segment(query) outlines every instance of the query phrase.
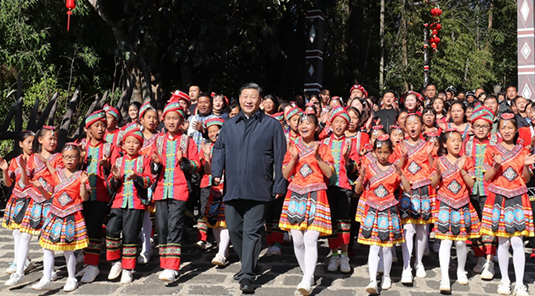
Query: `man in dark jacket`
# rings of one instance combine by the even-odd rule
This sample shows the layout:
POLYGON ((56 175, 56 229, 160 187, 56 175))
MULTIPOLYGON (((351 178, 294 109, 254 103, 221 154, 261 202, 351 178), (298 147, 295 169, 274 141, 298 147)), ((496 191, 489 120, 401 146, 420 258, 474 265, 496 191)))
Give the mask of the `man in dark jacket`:
POLYGON ((397 118, 398 112, 393 105, 396 99, 395 94, 393 90, 386 90, 383 95, 381 110, 376 112, 374 118, 378 125, 382 125, 386 132, 390 134, 390 127, 395 124, 397 118))
POLYGON ((215 144, 214 149, 211 169, 214 185, 219 184, 224 173, 224 188, 225 216, 232 243, 240 259, 242 267, 235 277, 240 281, 240 290, 245 293, 254 293, 253 282, 258 259, 261 248, 261 240, 266 207, 274 195, 280 199, 286 191, 286 182, 282 175, 282 164, 286 150, 286 140, 280 123, 260 110, 261 97, 262 93, 261 88, 256 83, 247 83, 240 89, 239 100, 242 111, 236 116, 226 121, 215 144))

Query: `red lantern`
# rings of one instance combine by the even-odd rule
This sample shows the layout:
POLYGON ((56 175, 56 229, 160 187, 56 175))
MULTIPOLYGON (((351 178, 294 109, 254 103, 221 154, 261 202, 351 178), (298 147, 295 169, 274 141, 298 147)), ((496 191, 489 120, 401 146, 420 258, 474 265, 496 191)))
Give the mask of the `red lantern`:
POLYGON ((438 31, 436 30, 432 30, 432 35, 437 35, 438 33, 438 31))
POLYGON ((434 43, 438 44, 439 42, 440 44, 441 39, 437 36, 435 36, 431 38, 431 42, 434 43))
POLYGON ((75 9, 76 5, 75 4, 75 0, 66 0, 66 8, 68 9, 67 13, 68 17, 67 27, 67 31, 69 31, 70 27, 70 17, 72 14, 72 10, 75 9))
POLYGON ((437 8, 433 8, 432 10, 431 8, 431 14, 435 17, 436 17, 440 16, 442 12, 441 9, 437 8))
POLYGON ((435 43, 431 43, 431 47, 435 50, 437 49, 437 44, 435 43))
POLYGON ((434 30, 440 31, 442 27, 440 23, 432 23, 430 26, 431 29, 434 30))

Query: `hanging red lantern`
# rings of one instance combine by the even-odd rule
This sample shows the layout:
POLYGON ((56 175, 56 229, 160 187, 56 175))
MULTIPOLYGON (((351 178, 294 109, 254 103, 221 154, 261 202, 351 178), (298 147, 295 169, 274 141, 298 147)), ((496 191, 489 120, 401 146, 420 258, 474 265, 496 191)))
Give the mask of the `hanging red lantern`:
POLYGON ((435 36, 431 38, 431 42, 434 43, 438 44, 439 42, 440 44, 441 39, 437 36, 435 36))
POLYGON ((68 17, 67 27, 67 31, 69 31, 70 27, 70 17, 72 14, 72 10, 75 9, 76 5, 75 4, 75 0, 66 0, 66 8, 68 9, 67 13, 68 17))
POLYGON ((438 31, 436 30, 432 30, 432 35, 437 35, 438 33, 438 31))
POLYGON ((440 23, 432 23, 430 26, 431 29, 433 30, 440 31, 442 27, 440 23))
POLYGON ((437 44, 435 43, 431 43, 431 47, 435 50, 437 49, 437 44))
POLYGON ((437 8, 433 8, 432 10, 431 8, 431 14, 435 17, 436 17, 440 16, 442 12, 441 9, 437 8))

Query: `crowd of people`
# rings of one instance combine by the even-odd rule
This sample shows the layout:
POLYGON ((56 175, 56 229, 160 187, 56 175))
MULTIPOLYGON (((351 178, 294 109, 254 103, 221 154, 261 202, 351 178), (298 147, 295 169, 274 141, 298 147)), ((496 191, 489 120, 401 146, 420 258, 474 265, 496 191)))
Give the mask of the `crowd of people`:
POLYGON ((379 99, 370 95, 362 85, 352 85, 347 99, 331 95, 326 88, 318 94, 285 101, 270 95, 263 96, 261 86, 248 82, 239 91, 238 101, 230 102, 224 94, 203 92, 198 86, 191 86, 188 93, 175 91, 161 111, 147 102, 130 104, 125 121, 116 107, 107 105, 85 118, 85 137, 67 144, 58 152, 58 137, 55 127, 44 126, 36 132, 24 131, 18 144, 23 153, 9 162, 0 157, 0 166, 6 186, 13 188, 5 210, 2 226, 13 231, 14 258, 6 270, 10 277, 5 286, 19 286, 33 265, 28 255, 31 238, 36 235, 43 250, 43 277, 31 287, 39 291, 51 290, 51 281, 58 279, 54 266, 54 252, 61 251, 65 254, 68 275, 63 291, 74 291, 80 283, 92 283, 100 272, 99 259, 102 248, 111 264, 107 279, 128 283, 133 281, 136 264, 148 264, 152 252, 151 239, 157 237, 162 282, 173 282, 178 278, 188 213, 197 213, 195 227, 198 233, 194 248, 207 250, 208 234, 213 233, 218 250, 211 263, 222 268, 227 265, 231 245, 241 261, 241 270, 234 276, 244 293, 254 293, 254 284, 264 233, 268 247, 266 256, 280 256, 282 244, 291 237, 296 258, 303 276, 296 290, 303 295, 311 294, 318 257, 318 240, 325 238, 331 250, 327 271, 351 273, 350 257, 360 245, 369 245, 368 265, 370 282, 364 291, 372 295, 393 287, 390 275, 392 264, 397 261, 396 248, 402 249, 402 284, 412 284, 414 276, 424 278, 427 272, 421 259, 432 250, 437 253, 441 272, 440 292, 451 292, 449 272, 452 246, 455 246, 457 261, 456 281, 462 285, 470 284, 465 268, 470 244, 478 262, 473 270, 485 280, 494 279, 496 261, 502 274, 497 294, 529 295, 523 280, 525 263, 524 242, 535 235, 533 216, 535 193, 531 189, 535 157, 535 103, 519 96, 514 86, 509 86, 504 94, 490 94, 481 89, 458 93, 453 86, 440 93, 432 83, 420 91, 409 91, 401 95, 391 90, 384 91, 379 99), (507 273, 511 246, 516 282, 513 289, 507 273), (83 263, 83 268, 76 273, 77 263, 83 263), (434 235, 434 245, 429 244, 430 234, 434 235))

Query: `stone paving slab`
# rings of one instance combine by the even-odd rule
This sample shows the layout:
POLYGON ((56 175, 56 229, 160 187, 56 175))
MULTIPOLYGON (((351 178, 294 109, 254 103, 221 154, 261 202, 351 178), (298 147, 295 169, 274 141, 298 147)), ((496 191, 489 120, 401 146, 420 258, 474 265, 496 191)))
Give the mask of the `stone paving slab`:
MULTIPOLYGON (((166 285, 157 278, 160 272, 157 248, 148 265, 137 265, 133 283, 126 285, 120 284, 118 280, 108 282, 107 277, 110 265, 105 259, 105 254, 101 253, 101 273, 93 284, 82 284, 75 292, 67 293, 62 290, 67 274, 63 255, 59 251, 56 255, 56 267, 61 278, 53 284, 53 290, 45 293, 34 291, 29 287, 40 280, 42 269, 42 253, 36 238, 32 239, 29 255, 36 267, 25 278, 25 284, 10 289, 2 284, 9 278, 4 272, 13 256, 12 236, 9 230, 0 228, 0 296, 21 295, 110 295, 224 295, 232 296, 241 295, 239 284, 231 278, 240 268, 237 255, 231 251, 230 264, 224 268, 213 267, 210 262, 217 251, 211 247, 205 252, 194 250, 191 242, 183 246, 183 261, 177 282, 166 285)), ((367 295, 365 288, 369 281, 367 266, 368 247, 360 245, 355 248, 355 255, 351 259, 352 272, 349 274, 333 273, 326 271, 329 251, 326 240, 321 240, 319 246, 319 261, 315 274, 316 285, 311 295, 338 296, 367 295)), ((283 257, 264 257, 266 250, 265 245, 259 263, 261 272, 255 283, 257 287, 255 295, 264 296, 294 295, 296 287, 302 278, 291 244, 282 248, 283 257)), ((393 285, 390 290, 380 292, 385 296, 420 296, 439 295, 440 270, 438 266, 438 258, 435 253, 423 259, 428 274, 426 279, 415 278, 413 286, 405 286, 401 284, 401 248, 396 251, 400 262, 393 264, 391 275, 393 285)), ((452 285, 452 295, 467 296, 495 295, 500 276, 497 263, 496 267, 496 278, 491 281, 482 281, 479 275, 475 275, 471 270, 476 263, 476 259, 470 253, 467 264, 468 276, 470 281, 469 285, 463 286, 456 283, 456 263, 455 253, 453 250, 450 268, 450 277, 452 285)), ((530 295, 535 295, 535 260, 529 258, 526 248, 526 273, 524 279, 529 288, 530 295)), ((511 259, 509 270, 510 277, 514 282, 514 271, 511 259)), ((194 230, 188 230, 190 238, 196 237, 194 230)))

